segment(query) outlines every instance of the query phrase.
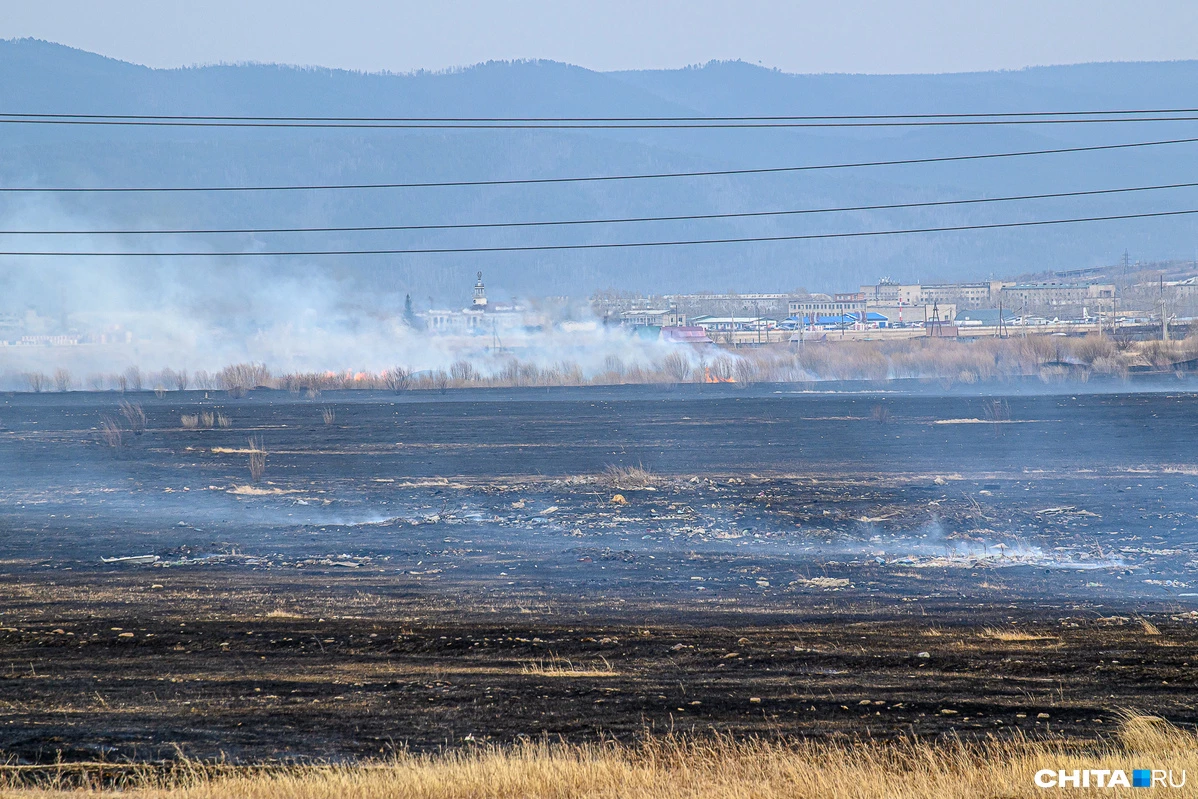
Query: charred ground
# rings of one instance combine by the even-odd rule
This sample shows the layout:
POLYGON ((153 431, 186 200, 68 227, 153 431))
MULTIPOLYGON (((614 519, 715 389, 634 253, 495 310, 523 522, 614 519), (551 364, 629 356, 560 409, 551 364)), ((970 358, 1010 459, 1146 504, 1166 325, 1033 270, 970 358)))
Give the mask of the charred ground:
POLYGON ((695 728, 759 734, 872 735, 1010 732, 1093 737, 1123 708, 1150 710, 1180 722, 1198 722, 1194 703, 1198 510, 1195 397, 1187 393, 966 396, 784 394, 757 389, 705 392, 652 390, 300 397, 261 391, 241 399, 200 393, 140 397, 147 428, 110 447, 98 430, 103 416, 119 414, 114 395, 10 396, 0 408, 3 538, 0 542, 0 751, 21 761, 170 756, 176 743, 191 755, 243 760, 367 756, 401 745, 420 748, 548 734, 576 740, 695 728), (228 428, 187 429, 180 417, 208 409, 228 415, 228 428), (265 476, 255 485, 246 466, 251 435, 269 451, 265 476), (103 564, 100 557, 157 556, 153 565, 103 564))

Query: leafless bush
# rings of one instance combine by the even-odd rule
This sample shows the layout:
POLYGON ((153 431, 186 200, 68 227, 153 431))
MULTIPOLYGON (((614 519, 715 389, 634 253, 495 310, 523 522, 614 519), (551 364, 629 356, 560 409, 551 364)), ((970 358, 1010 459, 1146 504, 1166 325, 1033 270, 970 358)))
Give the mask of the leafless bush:
POLYGON ((200 370, 194 373, 193 380, 196 388, 202 390, 210 389, 214 387, 212 376, 206 371, 200 370))
POLYGON ((182 414, 180 418, 181 426, 185 429, 194 429, 198 427, 200 423, 200 416, 197 414, 182 414))
POLYGON ((397 393, 410 387, 412 377, 411 370, 405 367, 400 366, 396 366, 383 373, 383 382, 387 389, 397 393))
POLYGON ((236 396, 239 389, 241 394, 256 387, 269 385, 271 377, 270 371, 264 364, 256 363, 239 363, 224 367, 216 376, 217 385, 222 389, 236 396))
POLYGON ((65 392, 70 390, 72 386, 72 377, 70 372, 64 368, 58 368, 54 374, 54 381, 55 387, 58 392, 65 392))
POLYGON ((128 380, 126 375, 122 374, 115 376, 113 381, 115 386, 120 393, 125 393, 128 388, 128 380))
POLYGON ((721 355, 713 360, 710 367, 710 374, 713 379, 722 382, 729 382, 733 380, 735 369, 735 363, 731 358, 721 355))
POLYGON ((310 385, 305 392, 305 398, 312 400, 317 399, 322 395, 319 389, 310 385))
POLYGON ((460 386, 472 382, 478 378, 478 374, 474 369, 470 362, 463 360, 458 360, 453 363, 450 368, 450 376, 455 384, 460 386))
POLYGON ((177 391, 185 391, 189 383, 189 377, 186 370, 182 370, 177 372, 172 369, 167 368, 162 371, 159 378, 162 384, 177 391))
POLYGON ((675 382, 684 382, 691 373, 691 366, 685 356, 678 352, 672 352, 663 359, 662 367, 668 376, 675 382))
POLYGON ((336 413, 334 408, 326 406, 322 410, 322 420, 325 425, 332 425, 336 419, 336 413))
POLYGON ((87 384, 91 391, 99 391, 103 390, 105 383, 105 377, 101 374, 90 374, 87 378, 87 384))
POLYGON ((747 358, 741 358, 736 360, 734 370, 735 374, 735 378, 738 383, 747 384, 755 382, 758 376, 758 368, 757 364, 747 358))
POLYGON ((604 361, 604 371, 607 377, 607 381, 613 383, 621 383, 626 373, 626 367, 624 362, 620 357, 613 355, 607 355, 604 361))
POLYGON ((165 387, 160 384, 155 386, 154 392, 156 399, 161 399, 165 398, 167 392, 165 387))
POLYGON ((232 426, 231 418, 223 412, 217 412, 215 419, 218 427, 227 429, 232 426))
POLYGON ((133 391, 141 391, 143 388, 143 377, 140 369, 134 365, 124 371, 125 384, 128 390, 133 391))
POLYGON ((215 414, 209 410, 199 413, 201 426, 205 428, 212 428, 215 422, 215 414))
POLYGON ((889 409, 886 405, 880 404, 875 404, 871 410, 871 418, 876 422, 880 424, 888 424, 891 420, 891 414, 889 409))
POLYGON ((124 442, 124 432, 117 420, 110 416, 106 415, 101 418, 100 430, 101 438, 106 445, 112 448, 118 448, 122 446, 124 442))
POLYGON ((430 376, 430 380, 434 388, 443 393, 444 393, 449 383, 449 375, 443 370, 435 370, 430 376))
POLYGON ((264 447, 261 437, 257 436, 253 436, 248 439, 249 447, 249 469, 252 480, 256 483, 260 481, 265 472, 267 456, 268 454, 264 447))
POLYGON ((31 391, 35 393, 40 393, 45 389, 49 382, 49 378, 45 374, 38 372, 31 372, 24 375, 25 381, 31 391))
POLYGON ((141 435, 146 430, 146 416, 142 407, 139 403, 133 403, 126 400, 121 402, 119 407, 121 414, 125 419, 131 431, 136 435, 141 435))

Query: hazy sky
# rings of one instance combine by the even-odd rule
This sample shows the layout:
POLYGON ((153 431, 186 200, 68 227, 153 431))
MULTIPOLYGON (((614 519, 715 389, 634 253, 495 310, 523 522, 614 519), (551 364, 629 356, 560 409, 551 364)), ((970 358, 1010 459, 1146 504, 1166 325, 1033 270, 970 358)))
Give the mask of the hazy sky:
POLYGON ((1031 65, 1120 60, 1198 59, 1198 2, 1194 0, 707 0, 506 0, 426 0, 422 2, 347 0, 0 0, 0 38, 37 37, 151 66, 247 61, 278 62, 377 71, 440 69, 494 59, 547 58, 601 70, 674 67, 716 59, 740 59, 793 72, 934 72, 1015 68, 1031 65))

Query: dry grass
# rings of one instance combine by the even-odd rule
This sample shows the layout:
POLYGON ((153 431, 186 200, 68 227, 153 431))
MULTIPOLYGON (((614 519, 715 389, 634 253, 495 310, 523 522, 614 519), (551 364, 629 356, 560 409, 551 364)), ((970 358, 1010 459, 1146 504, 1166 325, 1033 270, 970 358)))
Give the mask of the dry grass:
POLYGON ((200 425, 200 414, 182 414, 180 418, 181 424, 184 429, 197 429, 200 425))
POLYGON ((1161 635, 1161 630, 1153 623, 1147 619, 1142 617, 1138 617, 1137 620, 1140 624, 1145 635, 1152 636, 1157 636, 1161 635))
POLYGON ((522 664, 522 673, 530 675, 549 677, 583 678, 588 677, 614 677, 618 674, 611 663, 605 658, 600 657, 599 662, 589 667, 575 664, 570 660, 552 654, 548 659, 540 659, 522 664))
POLYGON ((120 412, 128 424, 131 431, 136 435, 140 435, 145 431, 147 422, 146 415, 140 403, 133 403, 126 400, 120 403, 120 412))
MULTIPOLYGON (((121 796, 146 799, 213 799, 238 796, 256 799, 330 799, 334 797, 416 799, 514 799, 526 797, 640 799, 769 799, 773 797, 931 799, 970 797, 1040 797, 1046 794, 1032 780, 1039 769, 1119 769, 1129 774, 1133 766, 1186 772, 1191 780, 1198 767, 1198 737, 1153 717, 1128 715, 1116 737, 1088 746, 1013 739, 971 743, 950 739, 937 743, 907 740, 891 743, 860 741, 856 743, 737 741, 722 737, 649 739, 631 747, 615 743, 576 745, 530 742, 512 747, 473 746, 430 755, 400 754, 389 760, 370 763, 249 770, 184 763, 167 772, 130 772, 120 780, 121 796)), ((0 782, 0 797, 102 796, 100 790, 68 790, 71 778, 52 772, 33 787, 17 788, 15 772, 6 769, 8 788, 0 782)), ((1134 788, 1097 792, 1112 796, 1136 795, 1134 788)), ((1191 791, 1167 791, 1174 796, 1194 795, 1191 791)))
POLYGON ((124 444, 124 432, 117 420, 112 417, 106 415, 101 419, 100 430, 101 438, 107 446, 114 448, 118 448, 124 444))
POLYGON ((604 481, 613 488, 624 490, 634 490, 655 487, 660 482, 660 478, 642 465, 632 466, 623 466, 608 465, 604 472, 604 481))
POLYGON ((1057 640, 1055 636, 1037 634, 1015 629, 1010 629, 989 627, 983 629, 979 635, 983 638, 1007 642, 1025 642, 1045 640, 1057 640))
POLYGON ((323 423, 326 425, 333 425, 336 419, 336 413, 334 408, 330 407, 324 407, 321 412, 323 423))
POLYGON ((267 452, 264 448, 261 437, 255 436, 248 438, 249 450, 249 468, 252 479, 254 483, 258 483, 264 474, 266 466, 267 452))
POLYGON ((221 428, 227 429, 233 425, 230 417, 222 412, 217 412, 215 416, 216 425, 221 428))

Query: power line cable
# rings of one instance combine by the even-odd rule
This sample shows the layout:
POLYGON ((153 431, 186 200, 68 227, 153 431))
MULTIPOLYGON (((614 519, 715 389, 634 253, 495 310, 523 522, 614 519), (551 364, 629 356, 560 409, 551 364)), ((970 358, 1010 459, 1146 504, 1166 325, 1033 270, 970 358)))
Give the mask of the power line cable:
POLYGON ((494 229, 683 221, 771 217, 833 213, 955 206, 1107 195, 1198 187, 1198 181, 1159 185, 979 198, 786 210, 589 219, 509 222, 342 226, 316 227, 173 229, 73 230, 0 230, 0 236, 31 235, 155 235, 317 233, 456 230, 471 229, 494 229))
POLYGON ((27 257, 265 257, 453 254, 586 250, 663 247, 833 239, 983 230, 1168 217, 1198 214, 1198 209, 1168 211, 1044 220, 871 231, 710 239, 553 245, 534 245, 393 249, 254 251, 231 252, 173 251, 0 251, 0 256, 27 257))
POLYGON ((601 118, 473 118, 356 118, 326 118, 212 117, 112 115, 28 115, 14 114, 0 116, 0 124, 87 126, 228 128, 467 130, 623 130, 822 128, 930 127, 1107 124, 1198 121, 1197 110, 1191 110, 1179 115, 1123 116, 1076 116, 1057 114, 1050 117, 1021 115, 1016 118, 965 118, 954 115, 938 118, 913 116, 907 117, 741 117, 682 117, 605 119, 601 118))
POLYGON ((229 121, 360 122, 655 122, 718 121, 826 121, 933 119, 1015 118, 1110 116, 1180 114, 1198 114, 1198 108, 1167 108, 1163 109, 1114 109, 1082 111, 1051 111, 881 114, 833 115, 769 115, 600 117, 386 117, 324 116, 172 115, 128 114, 18 113, 12 112, 0 113, 0 118, 28 119, 99 120, 229 121))
POLYGON ((545 178, 346 184, 270 185, 247 186, 65 187, 0 186, 0 193, 153 193, 348 190, 433 188, 559 184, 635 180, 690 178, 722 176, 792 173, 812 171, 960 162, 980 160, 1119 150, 1196 143, 1198 137, 1033 150, 874 161, 796 166, 678 172, 545 178))

